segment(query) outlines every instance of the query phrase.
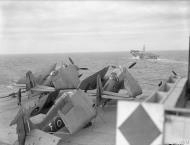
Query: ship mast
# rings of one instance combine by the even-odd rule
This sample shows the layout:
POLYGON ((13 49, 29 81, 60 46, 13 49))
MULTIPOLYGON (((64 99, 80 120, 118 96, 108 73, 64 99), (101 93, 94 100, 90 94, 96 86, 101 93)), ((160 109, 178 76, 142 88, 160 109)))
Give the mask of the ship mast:
POLYGON ((143 46, 143 52, 145 52, 145 43, 143 46))

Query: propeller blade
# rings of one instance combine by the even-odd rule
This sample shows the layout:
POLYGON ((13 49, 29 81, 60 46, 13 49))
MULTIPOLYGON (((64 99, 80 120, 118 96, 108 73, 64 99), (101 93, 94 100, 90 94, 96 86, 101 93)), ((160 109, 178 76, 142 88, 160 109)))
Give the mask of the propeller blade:
POLYGON ((130 69, 136 65, 136 62, 133 62, 128 68, 130 69))
POLYGON ((84 68, 82 67, 78 69, 84 70, 88 70, 88 68, 84 68))
POLYGON ((80 74, 78 77, 80 78, 83 74, 80 74))
POLYGON ((69 56, 68 58, 72 65, 73 63, 74 65, 74 62, 69 56))
POLYGON ((159 88, 162 84, 162 81, 158 84, 159 88))
POLYGON ((176 77, 177 75, 177 73, 176 72, 172 70, 172 72, 176 77))

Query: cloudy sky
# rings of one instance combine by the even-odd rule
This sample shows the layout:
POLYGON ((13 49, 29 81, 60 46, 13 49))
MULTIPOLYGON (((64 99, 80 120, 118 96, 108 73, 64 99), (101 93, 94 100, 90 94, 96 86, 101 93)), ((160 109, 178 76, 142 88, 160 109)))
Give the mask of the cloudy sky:
POLYGON ((144 44, 146 45, 146 49, 151 51, 156 50, 181 50, 188 49, 188 37, 190 33, 190 2, 186 1, 53 1, 18 1, 14 2, 12 1, 6 2, 0 1, 0 53, 51 53, 78 52, 111 51, 130 51, 130 49, 141 49, 144 44))

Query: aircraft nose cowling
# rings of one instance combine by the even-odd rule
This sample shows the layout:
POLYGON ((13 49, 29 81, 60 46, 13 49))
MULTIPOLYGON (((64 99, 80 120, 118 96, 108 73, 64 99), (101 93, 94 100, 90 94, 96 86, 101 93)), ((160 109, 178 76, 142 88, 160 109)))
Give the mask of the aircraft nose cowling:
POLYGON ((119 79, 116 73, 114 72, 112 72, 110 78, 110 80, 115 80, 113 81, 119 82, 119 79))
POLYGON ((64 127, 65 125, 61 118, 62 117, 56 116, 48 125, 43 128, 43 131, 48 132, 55 132, 64 127))
POLYGON ((50 74, 50 76, 55 76, 57 71, 52 71, 50 74))

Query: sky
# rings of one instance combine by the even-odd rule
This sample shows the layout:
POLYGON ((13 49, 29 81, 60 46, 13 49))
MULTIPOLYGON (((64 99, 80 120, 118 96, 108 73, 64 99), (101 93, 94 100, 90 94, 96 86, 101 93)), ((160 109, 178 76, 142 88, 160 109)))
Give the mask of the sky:
POLYGON ((0 54, 34 53, 53 53, 76 52, 80 52, 129 51, 132 49, 142 50, 144 43, 147 51, 169 50, 188 50, 188 38, 190 34, 190 1, 48 1, 42 0, 44 1, 0 1, 0 54))

